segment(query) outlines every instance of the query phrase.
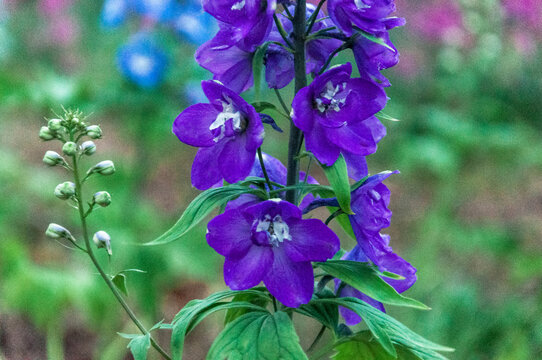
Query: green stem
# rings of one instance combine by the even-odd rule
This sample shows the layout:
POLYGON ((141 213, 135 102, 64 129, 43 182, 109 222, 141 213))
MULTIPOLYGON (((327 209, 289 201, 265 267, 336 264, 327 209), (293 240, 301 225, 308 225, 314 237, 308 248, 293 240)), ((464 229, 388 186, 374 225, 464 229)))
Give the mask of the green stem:
POLYGON ((282 24, 278 18, 276 14, 274 14, 273 17, 275 24, 281 36, 285 42, 290 48, 294 49, 294 47, 290 40, 288 35, 285 30, 282 24))
POLYGON ((289 114, 290 114, 291 111, 286 104, 283 99, 278 89, 274 88, 275 93, 283 109, 287 115, 287 117, 291 119, 289 114))
POLYGON ((313 350, 323 335, 326 329, 326 327, 324 326, 322 326, 316 337, 312 343, 306 351, 307 353, 313 351, 313 350))
POLYGON ((260 146, 257 150, 257 152, 261 168, 264 175, 264 177, 269 188, 269 191, 272 191, 273 189, 272 185, 267 172, 266 169, 263 159, 261 148, 260 146))
MULTIPOLYGON (((126 302, 108 275, 104 271, 97 259, 93 251, 90 241, 85 213, 83 207, 84 201, 83 203, 82 184, 78 168, 78 163, 77 156, 73 156, 73 167, 74 179, 76 187, 76 196, 79 205, 78 207, 80 220, 87 253, 94 265, 105 282, 118 301, 124 309, 130 318, 143 334, 149 334, 148 330, 146 329, 126 302)), ((171 360, 171 358, 151 336, 151 345, 161 354, 164 359, 171 360)))
POLYGON ((308 36, 314 25, 321 8, 325 2, 327 0, 320 0, 315 11, 313 13, 309 19, 309 24, 306 31, 305 35, 308 36))
MULTIPOLYGON (((307 85, 306 71, 305 50, 306 9, 306 0, 298 0, 294 15, 293 24, 294 56, 295 86, 295 92, 298 93, 301 89, 307 85)), ((297 185, 299 179, 299 161, 298 157, 300 148, 300 144, 302 140, 302 131, 291 122, 288 149, 288 163, 287 186, 297 185)), ((286 200, 297 205, 297 192, 294 190, 289 190, 286 194, 286 200)))

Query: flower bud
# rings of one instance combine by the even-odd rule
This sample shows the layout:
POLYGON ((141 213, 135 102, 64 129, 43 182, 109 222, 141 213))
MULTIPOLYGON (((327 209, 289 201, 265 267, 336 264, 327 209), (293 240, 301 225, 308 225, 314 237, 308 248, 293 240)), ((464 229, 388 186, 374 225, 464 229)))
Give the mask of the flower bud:
POLYGON ((48 128, 52 131, 54 132, 60 130, 62 127, 62 120, 60 119, 50 119, 48 122, 48 128))
POLYGON ((82 143, 81 148, 82 154, 89 156, 95 153, 96 151, 96 146, 94 142, 92 141, 86 141, 82 143))
POLYGON ((43 161, 46 164, 50 166, 56 166, 56 165, 65 163, 64 159, 57 152, 51 151, 47 151, 44 156, 43 161))
POLYGON ((76 143, 70 141, 65 143, 62 148, 63 153, 69 156, 72 156, 76 154, 78 149, 78 147, 76 143))
POLYGON ((110 241, 110 236, 104 231, 99 231, 95 233, 93 237, 93 241, 97 247, 98 248, 106 248, 107 253, 111 256, 112 254, 111 246, 110 241))
POLYGON ((52 140, 55 138, 55 135, 53 131, 46 126, 42 126, 40 129, 39 133, 39 137, 43 140, 47 141, 52 140))
POLYGON ((67 181, 56 186, 54 193, 59 199, 66 200, 70 198, 75 195, 76 189, 75 184, 72 182, 67 181))
POLYGON ((85 128, 86 130, 86 135, 93 139, 100 139, 102 135, 102 132, 100 127, 96 125, 90 125, 85 128))
POLYGON ((114 173, 115 172, 115 168, 113 162, 109 160, 105 160, 100 162, 90 169, 87 174, 96 173, 98 173, 102 175, 110 175, 114 173))
POLYGON ((101 191, 94 194, 93 199, 94 203, 95 203, 103 207, 107 207, 111 202, 111 196, 108 192, 104 191, 101 191))
POLYGON ((62 239, 62 238, 70 240, 71 242, 75 242, 75 239, 69 231, 65 228, 57 224, 53 223, 50 223, 48 227, 45 234, 49 237, 55 239, 62 239))
POLYGON ((71 121, 74 125, 78 125, 80 123, 80 119, 76 117, 73 117, 71 120, 71 121))

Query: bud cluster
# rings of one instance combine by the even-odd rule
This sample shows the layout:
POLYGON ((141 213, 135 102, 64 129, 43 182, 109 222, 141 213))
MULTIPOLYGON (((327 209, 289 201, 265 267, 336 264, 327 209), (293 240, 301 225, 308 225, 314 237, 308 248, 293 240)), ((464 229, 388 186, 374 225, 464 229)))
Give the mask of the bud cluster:
MULTIPOLYGON (((44 141, 59 140, 62 144, 62 155, 55 151, 50 150, 45 153, 43 161, 46 165, 53 167, 59 165, 71 172, 73 176, 73 181, 66 181, 57 185, 54 191, 55 196, 62 200, 68 200, 78 210, 82 220, 92 213, 96 206, 107 207, 111 202, 111 195, 105 191, 99 191, 94 194, 91 201, 85 202, 82 193, 82 186, 89 177, 95 174, 104 175, 112 175, 115 171, 115 167, 112 161, 108 160, 102 161, 90 167, 85 173, 81 171, 79 163, 84 156, 92 156, 96 151, 96 145, 93 140, 102 138, 102 129, 97 125, 89 124, 81 112, 77 110, 73 111, 64 109, 64 115, 48 120, 47 126, 42 126, 39 132, 39 137, 44 141), (88 203, 88 208, 84 209, 86 203, 88 203), (86 136, 91 140, 85 140, 86 136)), ((86 249, 77 245, 75 237, 65 228, 57 224, 51 223, 46 232, 46 236, 59 240, 67 240, 80 249, 87 252, 91 251, 85 229, 86 243, 86 249)), ((111 255, 110 237, 105 231, 97 231, 92 239, 98 248, 105 248, 108 254, 111 255)))

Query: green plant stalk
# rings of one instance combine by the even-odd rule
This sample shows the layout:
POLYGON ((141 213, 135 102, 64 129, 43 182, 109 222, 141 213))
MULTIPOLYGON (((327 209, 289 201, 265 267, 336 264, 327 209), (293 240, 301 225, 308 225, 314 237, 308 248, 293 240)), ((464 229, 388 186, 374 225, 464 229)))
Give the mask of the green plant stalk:
MULTIPOLYGON (((306 71, 305 50, 306 13, 306 0, 298 0, 294 15, 293 24, 294 59, 295 81, 295 93, 297 94, 301 89, 307 85, 306 71)), ((300 129, 295 126, 292 121, 290 125, 290 132, 288 148, 288 161, 287 186, 297 185, 299 179, 299 161, 298 156, 302 141, 302 133, 300 129)), ((289 190, 286 194, 286 200, 297 205, 297 190, 289 190)))
POLYGON ((260 166, 261 166, 264 177, 269 188, 269 191, 272 191, 273 189, 271 182, 269 177, 264 163, 263 158, 261 147, 260 146, 257 150, 257 154, 259 159, 260 166))
MULTIPOLYGON (((133 322, 144 335, 148 334, 149 332, 139 320, 133 311, 126 302, 112 281, 100 265, 93 251, 90 241, 85 213, 83 207, 82 184, 79 173, 77 156, 72 156, 73 162, 73 168, 74 180, 76 187, 76 196, 83 235, 87 253, 97 270, 128 315, 133 322)), ((161 354, 164 359, 171 360, 171 358, 151 336, 151 345, 161 354)))

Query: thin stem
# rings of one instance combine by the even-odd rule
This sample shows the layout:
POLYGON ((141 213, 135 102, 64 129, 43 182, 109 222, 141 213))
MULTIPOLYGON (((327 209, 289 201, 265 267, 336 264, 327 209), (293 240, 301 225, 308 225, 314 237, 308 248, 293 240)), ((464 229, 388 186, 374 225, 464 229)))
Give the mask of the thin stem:
POLYGON ((286 104, 283 99, 278 89, 274 88, 274 91, 282 107, 286 114, 287 114, 288 118, 290 118, 290 115, 289 115, 291 111, 286 104))
POLYGON ((276 14, 274 14, 273 17, 275 24, 281 36, 285 42, 290 48, 294 49, 294 47, 290 40, 289 41, 289 37, 284 28, 282 24, 278 18, 276 14))
POLYGON ((323 326, 322 327, 318 333, 316 337, 312 343, 309 347, 306 352, 311 352, 315 347, 325 332, 326 328, 327 327, 323 326))
POLYGON ((264 175, 264 177, 269 188, 269 191, 272 191, 273 189, 272 185, 267 172, 263 159, 261 147, 260 146, 257 150, 257 152, 261 168, 264 175))
POLYGON ((339 52, 349 48, 351 46, 349 43, 345 43, 333 51, 328 58, 325 63, 322 67, 318 73, 318 75, 322 74, 327 68, 331 62, 334 56, 339 53, 339 52))
POLYGON ((290 11, 288 7, 288 6, 283 5, 284 10, 286 13, 289 19, 292 20, 293 18, 293 16, 290 11))
POLYGON ((309 24, 305 33, 306 36, 309 35, 314 25, 317 18, 319 12, 326 0, 320 0, 315 11, 311 14, 311 16, 308 21, 310 23, 309 24))
MULTIPOLYGON (((91 246, 90 241, 83 204, 82 183, 79 174, 77 156, 73 156, 73 170, 76 189, 76 195, 79 205, 78 209, 87 253, 96 268, 112 292, 133 322, 143 334, 149 334, 148 330, 143 325, 136 316, 135 314, 123 298, 119 291, 107 274, 106 274, 96 258, 91 246)), ((171 358, 151 336, 151 345, 161 354, 164 359, 171 360, 171 358)))
POLYGON ((339 209, 334 212, 326 219, 325 224, 326 225, 327 225, 336 217, 344 213, 342 210, 343 209, 339 209))
MULTIPOLYGON (((295 86, 295 92, 298 93, 301 89, 307 85, 306 71, 305 50, 306 9, 306 0, 298 0, 294 15, 293 24, 294 56, 295 86)), ((299 160, 298 158, 302 133, 300 129, 295 126, 292 121, 290 128, 290 134, 288 148, 288 163, 287 186, 297 185, 299 179, 299 160)), ((289 190, 286 194, 286 200, 297 205, 297 190, 289 190)))

